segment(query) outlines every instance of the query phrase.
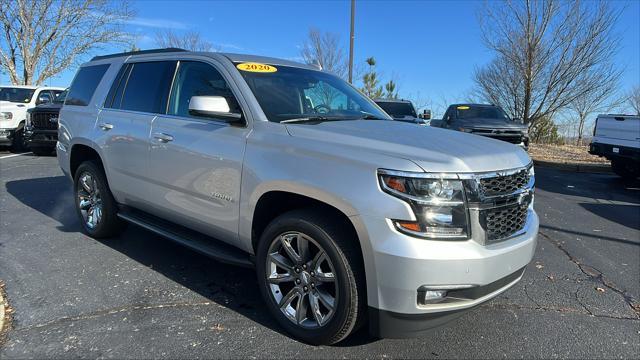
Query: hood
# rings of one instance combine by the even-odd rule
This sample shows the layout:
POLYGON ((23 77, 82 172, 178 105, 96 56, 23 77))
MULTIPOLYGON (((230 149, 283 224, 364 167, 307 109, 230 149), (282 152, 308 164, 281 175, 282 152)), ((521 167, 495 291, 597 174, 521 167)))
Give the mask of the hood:
POLYGON ((0 111, 8 111, 20 109, 26 110, 27 106, 27 104, 22 103, 18 103, 6 101, 0 101, 0 111))
POLYGON ((527 153, 517 146, 501 141, 465 133, 437 128, 417 126, 413 124, 396 121, 366 120, 326 122, 317 124, 287 124, 287 129, 292 136, 306 138, 312 141, 320 141, 339 146, 345 146, 345 151, 349 151, 348 147, 357 147, 373 154, 377 153, 409 160, 415 163, 427 172, 484 172, 509 169, 525 166, 531 161, 527 153))
POLYGON ((45 111, 59 111, 63 104, 61 103, 47 103, 49 104, 44 104, 36 106, 36 107, 29 110, 29 112, 36 112, 40 110, 45 111))
POLYGON ((477 118, 473 119, 460 119, 456 120, 456 124, 466 128, 481 129, 504 129, 523 130, 527 128, 526 125, 500 119, 490 118, 477 118))

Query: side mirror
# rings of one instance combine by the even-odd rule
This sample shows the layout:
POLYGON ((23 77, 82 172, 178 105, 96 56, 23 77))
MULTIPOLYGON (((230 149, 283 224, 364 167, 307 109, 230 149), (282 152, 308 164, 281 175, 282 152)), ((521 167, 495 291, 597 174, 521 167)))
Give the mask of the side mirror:
POLYGON ((40 94, 37 100, 37 104, 45 104, 51 102, 51 100, 50 96, 44 94, 40 94))
POLYGON ((422 118, 426 120, 430 120, 431 118, 431 111, 430 109, 427 109, 423 110, 422 118))
POLYGON ((189 113, 193 115, 225 119, 230 122, 239 122, 242 118, 242 113, 231 113, 229 105, 225 97, 219 96, 192 96, 189 103, 189 113))

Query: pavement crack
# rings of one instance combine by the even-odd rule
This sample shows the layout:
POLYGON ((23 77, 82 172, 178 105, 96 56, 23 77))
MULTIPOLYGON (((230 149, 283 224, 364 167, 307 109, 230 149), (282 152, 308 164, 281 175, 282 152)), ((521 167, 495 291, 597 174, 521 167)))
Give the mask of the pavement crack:
POLYGON ((603 315, 595 314, 591 313, 588 309, 584 308, 584 310, 572 308, 564 307, 535 306, 530 306, 518 304, 488 304, 484 306, 495 309, 512 310, 527 310, 538 311, 575 314, 588 316, 598 318, 603 318, 619 320, 625 320, 638 321, 639 319, 631 317, 623 317, 607 315, 603 315))
POLYGON ((25 331, 42 328, 65 322, 72 322, 98 318, 104 316, 134 311, 154 309, 188 307, 209 306, 217 303, 208 301, 207 302, 189 303, 172 303, 148 305, 133 305, 115 308, 105 309, 85 314, 74 316, 68 316, 48 321, 44 323, 20 327, 14 326, 14 331, 25 331))
MULTIPOLYGON (((561 242, 540 231, 539 234, 545 239, 565 254, 571 262, 575 264, 581 272, 587 276, 592 280, 595 281, 615 293, 621 296, 626 303, 636 315, 636 317, 640 319, 640 302, 630 294, 623 290, 613 282, 606 278, 601 271, 594 267, 583 263, 569 252, 563 245, 561 242)), ((583 307, 585 306, 578 300, 583 307)), ((577 291, 576 293, 576 300, 577 298, 577 291)), ((584 308, 590 312, 586 307, 584 308)))

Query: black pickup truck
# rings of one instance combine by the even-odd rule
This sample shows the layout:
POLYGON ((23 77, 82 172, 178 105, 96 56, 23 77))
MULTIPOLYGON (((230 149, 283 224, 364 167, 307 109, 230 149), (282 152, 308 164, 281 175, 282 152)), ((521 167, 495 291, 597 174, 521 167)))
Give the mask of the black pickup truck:
POLYGON ((515 144, 527 149, 529 143, 528 126, 516 120, 511 120, 500 107, 494 105, 482 104, 455 104, 449 106, 442 120, 431 120, 431 126, 445 128, 493 138, 515 144))
POLYGON ((34 154, 39 156, 51 154, 55 150, 58 134, 58 116, 67 94, 67 89, 56 96, 52 102, 40 105, 27 111, 27 119, 25 127, 25 137, 27 145, 34 154))

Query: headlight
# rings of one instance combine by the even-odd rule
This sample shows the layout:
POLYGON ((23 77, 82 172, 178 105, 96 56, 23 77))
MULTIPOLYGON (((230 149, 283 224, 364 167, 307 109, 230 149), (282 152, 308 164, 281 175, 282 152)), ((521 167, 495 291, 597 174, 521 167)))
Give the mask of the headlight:
POLYGON ((26 113, 25 127, 30 127, 31 125, 31 113, 29 112, 26 113))
POLYGON ((469 235, 467 209, 466 210, 464 187, 462 181, 434 174, 406 173, 383 170, 379 170, 379 177, 382 189, 386 192, 407 202, 411 205, 417 221, 392 220, 398 230, 413 236, 428 238, 467 239, 469 235))
POLYGON ((13 114, 10 112, 0 112, 0 117, 1 119, 5 119, 9 120, 13 118, 13 114))

